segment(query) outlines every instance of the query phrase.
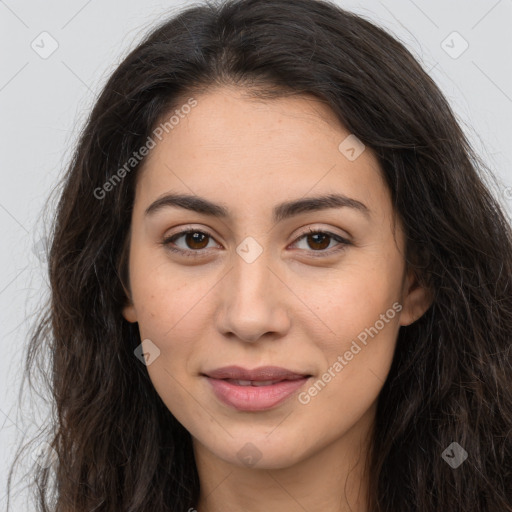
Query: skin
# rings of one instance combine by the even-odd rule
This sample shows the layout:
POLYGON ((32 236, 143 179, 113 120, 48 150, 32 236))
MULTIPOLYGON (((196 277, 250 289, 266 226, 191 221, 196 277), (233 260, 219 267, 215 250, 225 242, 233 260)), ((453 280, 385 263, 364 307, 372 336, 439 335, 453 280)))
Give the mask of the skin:
POLYGON ((219 87, 195 97, 198 103, 150 152, 138 177, 131 226, 129 268, 130 298, 122 314, 128 322, 138 322, 141 340, 149 339, 161 352, 147 367, 152 384, 170 411, 191 432, 201 485, 198 512, 235 510, 256 511, 367 511, 365 497, 367 486, 364 463, 375 415, 377 398, 391 366, 399 328, 417 320, 431 304, 428 293, 418 284, 412 271, 406 272, 404 257, 405 239, 377 161, 368 147, 352 162, 337 147, 349 134, 326 105, 309 95, 264 101, 246 98, 242 89, 219 87), (271 364, 314 376, 301 391, 308 390, 348 349, 360 333, 371 326, 397 302, 402 307, 355 356, 305 405, 295 395, 270 410, 255 412, 239 411, 218 401, 201 372, 234 364, 250 369, 271 364), (272 208, 282 202, 337 192, 362 202, 370 211, 369 216, 349 207, 304 212, 276 223, 271 219, 272 208), (145 216, 147 206, 168 192, 197 195, 230 208, 230 216, 224 220, 170 205, 145 216), (201 253, 196 259, 172 253, 161 241, 185 229, 200 229, 210 236, 202 239, 174 238, 174 247, 201 253), (253 237, 264 251, 251 264, 235 251, 246 237, 253 237), (342 250, 335 239, 320 240, 305 236, 309 227, 329 232, 349 240, 342 250), (249 466, 238 456, 249 441, 256 447, 257 463, 249 466))

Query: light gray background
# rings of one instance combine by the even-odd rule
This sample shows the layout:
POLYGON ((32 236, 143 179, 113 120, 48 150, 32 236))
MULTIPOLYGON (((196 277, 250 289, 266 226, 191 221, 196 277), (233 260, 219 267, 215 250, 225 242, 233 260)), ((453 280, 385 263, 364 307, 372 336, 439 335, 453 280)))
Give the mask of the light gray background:
MULTIPOLYGON (((46 407, 37 407, 38 399, 18 404, 18 393, 29 324, 35 309, 46 293, 45 261, 39 259, 33 249, 45 234, 41 215, 49 194, 68 162, 79 130, 101 87, 120 61, 152 25, 170 12, 196 2, 178 1, 138 1, 90 0, 76 1, 52 0, 48 2, 0 0, 0 32, 2 55, 0 70, 1 153, 0 224, 1 233, 0 268, 0 459, 0 510, 5 510, 7 471, 21 436, 33 434, 48 412, 46 407), (51 44, 58 44, 57 51, 43 59, 30 45, 42 52, 51 49, 51 44), (39 36, 44 31, 52 36, 39 36)), ((360 14, 386 28, 401 40, 421 62, 446 95, 474 146, 499 180, 494 192, 510 214, 512 207, 512 144, 512 90, 511 53, 512 0, 467 1, 427 0, 339 1, 339 5, 360 14), (469 46, 461 55, 457 56, 465 46, 464 39, 469 46), (462 37, 451 35, 456 30, 462 37)), ((34 510, 33 506, 25 504, 26 492, 21 492, 12 509, 16 511, 34 510)), ((19 472, 15 491, 25 487, 19 472)))

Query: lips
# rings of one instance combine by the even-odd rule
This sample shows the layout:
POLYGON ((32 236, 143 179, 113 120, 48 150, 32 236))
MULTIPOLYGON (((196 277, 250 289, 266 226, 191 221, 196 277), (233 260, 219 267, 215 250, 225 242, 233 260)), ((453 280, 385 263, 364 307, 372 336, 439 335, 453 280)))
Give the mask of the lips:
POLYGON ((281 403, 293 394, 308 381, 311 375, 273 366, 266 366, 250 370, 237 366, 229 366, 210 371, 202 374, 208 381, 215 395, 222 403, 241 411, 260 411, 274 407, 281 403))

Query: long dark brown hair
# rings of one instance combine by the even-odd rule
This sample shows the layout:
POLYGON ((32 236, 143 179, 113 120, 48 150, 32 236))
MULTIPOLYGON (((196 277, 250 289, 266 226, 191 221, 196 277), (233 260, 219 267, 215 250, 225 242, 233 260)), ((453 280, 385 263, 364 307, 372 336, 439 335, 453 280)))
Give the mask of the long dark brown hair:
POLYGON ((311 93, 331 108, 345 127, 375 152, 406 235, 406 263, 432 292, 433 304, 417 322, 400 328, 393 364, 379 397, 369 470, 369 510, 373 512, 512 512, 512 233, 508 218, 486 181, 492 175, 472 148, 441 91, 404 46, 378 26, 325 0, 233 0, 190 6, 155 28, 122 62, 105 85, 85 125, 61 187, 51 234, 49 257, 50 299, 30 336, 25 371, 32 375, 43 367, 41 353, 50 363, 45 371, 54 412, 46 437, 57 458, 48 468, 34 463, 33 480, 37 487, 38 510, 61 512, 144 512, 185 511, 196 506, 200 487, 189 434, 167 409, 149 379, 146 368, 133 353, 141 342, 137 324, 129 324, 120 313, 126 301, 126 252, 137 171, 144 160, 134 166, 106 192, 98 192, 146 142, 156 125, 183 99, 204 93, 213 86, 234 85, 265 99, 311 93), (442 454, 455 442, 469 455, 457 468, 453 467, 442 454))

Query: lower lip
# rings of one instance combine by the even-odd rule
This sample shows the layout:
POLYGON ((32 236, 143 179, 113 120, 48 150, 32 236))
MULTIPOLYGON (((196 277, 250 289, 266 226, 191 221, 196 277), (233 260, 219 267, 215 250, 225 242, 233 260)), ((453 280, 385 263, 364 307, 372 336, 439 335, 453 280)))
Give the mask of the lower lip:
POLYGON ((293 394, 306 383, 308 377, 295 380, 288 380, 265 386, 243 386, 234 384, 225 380, 211 378, 207 377, 217 398, 225 404, 233 407, 238 410, 247 411, 262 411, 273 407, 281 403, 293 394))

